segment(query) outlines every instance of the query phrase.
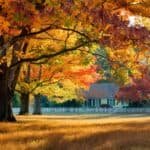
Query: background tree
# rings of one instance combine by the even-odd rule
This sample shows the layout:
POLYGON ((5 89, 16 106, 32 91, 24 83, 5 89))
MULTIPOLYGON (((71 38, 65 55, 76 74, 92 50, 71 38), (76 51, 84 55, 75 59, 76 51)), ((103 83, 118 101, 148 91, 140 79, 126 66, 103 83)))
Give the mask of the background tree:
MULTIPOLYGON (((55 100, 57 96, 60 99, 66 100, 68 99, 72 99, 77 97, 76 90, 82 87, 87 89, 89 85, 94 82, 99 78, 99 73, 98 75, 96 65, 94 65, 96 60, 95 57, 90 54, 87 54, 84 58, 83 56, 83 52, 78 51, 75 53, 71 53, 67 55, 60 56, 50 61, 45 64, 31 64, 25 65, 22 68, 19 80, 17 85, 16 90, 20 92, 22 96, 21 96, 21 100, 22 104, 20 114, 24 114, 28 113, 29 109, 29 96, 31 94, 35 96, 35 110, 40 110, 39 103, 40 98, 42 94, 46 95, 55 100), (22 97, 25 95, 29 95, 25 97, 27 98, 22 97), (27 79, 29 80, 24 80, 27 79)), ((37 112, 39 111, 34 111, 37 112)))
POLYGON ((120 101, 120 99, 133 102, 139 102, 144 100, 149 101, 150 99, 150 74, 148 68, 143 67, 145 68, 143 69, 142 67, 142 70, 141 70, 143 74, 142 75, 140 78, 131 77, 132 81, 131 83, 125 86, 120 88, 116 96, 118 100, 119 99, 120 101))

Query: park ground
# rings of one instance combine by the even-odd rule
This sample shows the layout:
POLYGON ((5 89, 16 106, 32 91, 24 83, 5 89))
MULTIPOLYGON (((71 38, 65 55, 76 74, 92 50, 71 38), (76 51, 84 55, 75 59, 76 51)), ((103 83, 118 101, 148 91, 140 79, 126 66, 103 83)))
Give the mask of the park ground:
POLYGON ((91 114, 69 115, 58 115, 39 116, 17 116, 17 123, 0 123, 0 150, 150 150, 150 114, 131 114, 127 115, 119 114, 121 115, 99 114, 91 114))

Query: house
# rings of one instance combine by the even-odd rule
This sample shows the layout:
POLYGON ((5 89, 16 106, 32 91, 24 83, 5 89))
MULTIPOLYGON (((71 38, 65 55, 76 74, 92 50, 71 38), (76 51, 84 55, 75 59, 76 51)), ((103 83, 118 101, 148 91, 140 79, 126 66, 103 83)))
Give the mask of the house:
POLYGON ((119 89, 119 86, 117 84, 109 82, 107 83, 103 82, 105 83, 96 83, 92 84, 88 91, 85 91, 84 94, 85 100, 86 98, 84 105, 86 107, 119 107, 126 106, 127 104, 127 103, 123 101, 119 102, 115 99, 115 95, 119 89))

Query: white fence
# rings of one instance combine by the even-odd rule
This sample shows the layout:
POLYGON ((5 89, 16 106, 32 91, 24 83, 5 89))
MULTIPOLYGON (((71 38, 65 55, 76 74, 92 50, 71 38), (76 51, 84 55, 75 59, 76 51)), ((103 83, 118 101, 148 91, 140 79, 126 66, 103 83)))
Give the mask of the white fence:
MULTIPOLYGON (((83 107, 79 108, 43 108, 41 109, 42 113, 42 114, 46 114, 61 113, 150 113, 150 108, 90 108, 83 107)), ((13 108, 13 112, 16 114, 20 113, 19 112, 19 108, 13 108)), ((33 110, 31 107, 29 110, 30 114, 31 112, 32 114, 33 110)))

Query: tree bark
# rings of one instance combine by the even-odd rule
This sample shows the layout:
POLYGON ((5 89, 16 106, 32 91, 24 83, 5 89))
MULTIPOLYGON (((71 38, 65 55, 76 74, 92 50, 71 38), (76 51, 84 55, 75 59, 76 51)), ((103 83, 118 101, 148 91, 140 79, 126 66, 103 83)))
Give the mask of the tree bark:
MULTIPOLYGON (((12 68, 8 67, 6 62, 4 62, 4 63, 0 65, 0 121, 16 121, 15 117, 13 116, 12 105, 12 99, 14 94, 15 88, 18 78, 20 72, 21 64, 17 65, 13 67, 12 68)), ((16 58, 13 54, 12 64, 18 61, 17 56, 16 58)), ((17 43, 15 45, 17 46, 15 48, 16 50, 18 45, 18 51, 21 47, 22 43, 17 43)), ((23 49, 25 49, 27 48, 26 44, 24 47, 23 45, 23 49)), ((7 55, 5 54, 1 55, 3 56, 7 55)))
POLYGON ((25 115, 29 114, 29 93, 21 93, 21 105, 19 115, 25 115))
MULTIPOLYGON (((26 115, 29 114, 29 95, 30 95, 29 91, 24 92, 26 91, 22 91, 21 96, 21 102, 20 113, 18 114, 22 115, 26 115)), ((27 64, 27 72, 24 77, 24 82, 28 83, 29 85, 30 81, 30 64, 31 63, 27 64)))
POLYGON ((35 95, 34 96, 34 109, 33 114, 41 114, 41 103, 40 105, 41 101, 41 95, 39 94, 35 95))
MULTIPOLYGON (((16 121, 15 117, 13 116, 12 107, 12 99, 14 94, 15 88, 18 78, 20 72, 21 64, 13 65, 14 64, 18 62, 18 59, 15 53, 17 51, 21 51, 25 53, 28 45, 28 43, 22 41, 18 41, 13 44, 12 57, 11 64, 9 65, 14 67, 8 67, 7 64, 7 59, 1 64, 0 65, 0 121, 16 121)), ((6 56, 7 54, 7 49, 9 49, 11 44, 3 39, 6 39, 2 36, 0 36, 0 52, 1 50, 0 58, 2 58, 6 56)), ((25 34, 29 31, 26 31, 26 33, 22 32, 21 35, 25 34)))
POLYGON ((9 87, 8 85, 9 69, 7 68, 7 64, 5 63, 1 65, 0 66, 0 72, 1 70, 0 75, 0 121, 16 121, 15 117, 13 116, 12 107, 12 101, 13 93, 9 87))

